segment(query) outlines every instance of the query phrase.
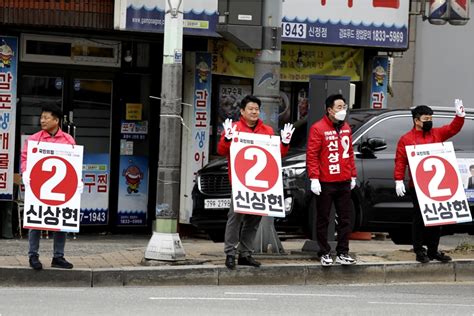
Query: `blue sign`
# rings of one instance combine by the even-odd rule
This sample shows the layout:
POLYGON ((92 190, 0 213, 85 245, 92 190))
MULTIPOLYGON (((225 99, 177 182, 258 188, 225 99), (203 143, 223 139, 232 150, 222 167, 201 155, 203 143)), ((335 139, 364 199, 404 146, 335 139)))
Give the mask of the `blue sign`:
POLYGON ((117 225, 122 226, 145 226, 147 217, 148 193, 148 158, 144 156, 120 156, 120 162, 119 193, 118 204, 117 225))

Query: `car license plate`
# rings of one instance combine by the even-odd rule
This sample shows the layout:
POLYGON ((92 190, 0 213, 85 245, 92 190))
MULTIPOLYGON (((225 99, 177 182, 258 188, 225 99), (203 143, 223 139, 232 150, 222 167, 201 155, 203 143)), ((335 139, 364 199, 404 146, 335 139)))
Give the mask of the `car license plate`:
POLYGON ((223 209, 228 208, 230 207, 231 199, 205 199, 204 202, 204 208, 207 209, 223 209))

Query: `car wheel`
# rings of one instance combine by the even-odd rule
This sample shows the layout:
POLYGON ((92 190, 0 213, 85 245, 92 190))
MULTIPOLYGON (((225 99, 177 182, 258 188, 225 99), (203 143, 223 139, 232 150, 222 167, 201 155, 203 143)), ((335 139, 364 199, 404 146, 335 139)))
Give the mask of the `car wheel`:
POLYGON ((207 232, 210 238, 213 242, 224 242, 224 238, 225 232, 224 230, 211 230, 207 232))
POLYGON ((406 228, 408 229, 402 229, 390 230, 389 232, 389 236, 393 242, 394 243, 398 245, 408 245, 412 244, 412 237, 411 228, 406 228))

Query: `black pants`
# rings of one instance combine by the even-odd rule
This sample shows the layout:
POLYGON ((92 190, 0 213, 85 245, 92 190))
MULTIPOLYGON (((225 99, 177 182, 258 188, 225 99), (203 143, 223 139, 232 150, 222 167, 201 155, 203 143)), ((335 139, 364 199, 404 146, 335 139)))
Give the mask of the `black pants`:
POLYGON ((416 193, 415 188, 410 188, 410 192, 412 200, 414 205, 414 209, 412 227, 412 235, 413 249, 415 253, 423 250, 423 245, 426 245, 428 249, 428 254, 433 254, 437 252, 440 240, 441 226, 431 226, 425 227, 422 216, 416 193))
POLYGON ((349 249, 349 236, 351 232, 351 218, 352 208, 350 182, 345 181, 343 182, 321 182, 321 188, 322 190, 319 196, 316 196, 316 200, 317 214, 316 233, 318 244, 320 249, 318 253, 319 256, 330 253, 331 248, 328 242, 328 229, 331 206, 334 201, 337 217, 337 222, 336 229, 338 237, 336 251, 338 254, 343 253, 348 253, 349 249))

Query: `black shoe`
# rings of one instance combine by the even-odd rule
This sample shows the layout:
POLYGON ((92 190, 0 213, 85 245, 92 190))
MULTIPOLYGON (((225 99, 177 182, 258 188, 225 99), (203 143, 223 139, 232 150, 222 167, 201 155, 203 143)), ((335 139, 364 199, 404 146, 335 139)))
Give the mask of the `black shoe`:
POLYGON ((426 253, 425 251, 420 251, 416 252, 416 261, 420 262, 421 263, 427 263, 431 260, 430 259, 426 253))
POLYGON ((449 256, 448 256, 441 252, 437 252, 433 254, 428 254, 429 259, 432 260, 437 260, 444 263, 452 261, 452 258, 449 256))
POLYGON ((231 270, 235 269, 236 264, 235 263, 235 256, 229 255, 226 256, 225 265, 226 267, 231 270))
POLYGON ((59 258, 53 258, 51 263, 51 267, 58 268, 67 269, 71 269, 73 268, 73 264, 72 264, 62 257, 57 257, 59 258))
POLYGON ((256 267, 260 267, 261 263, 257 261, 252 257, 251 256, 247 256, 245 257, 239 257, 238 260, 238 265, 243 265, 256 267))
POLYGON ((41 270, 42 268, 43 267, 41 262, 40 261, 38 256, 31 256, 29 259, 29 263, 30 267, 31 267, 35 270, 41 270))

